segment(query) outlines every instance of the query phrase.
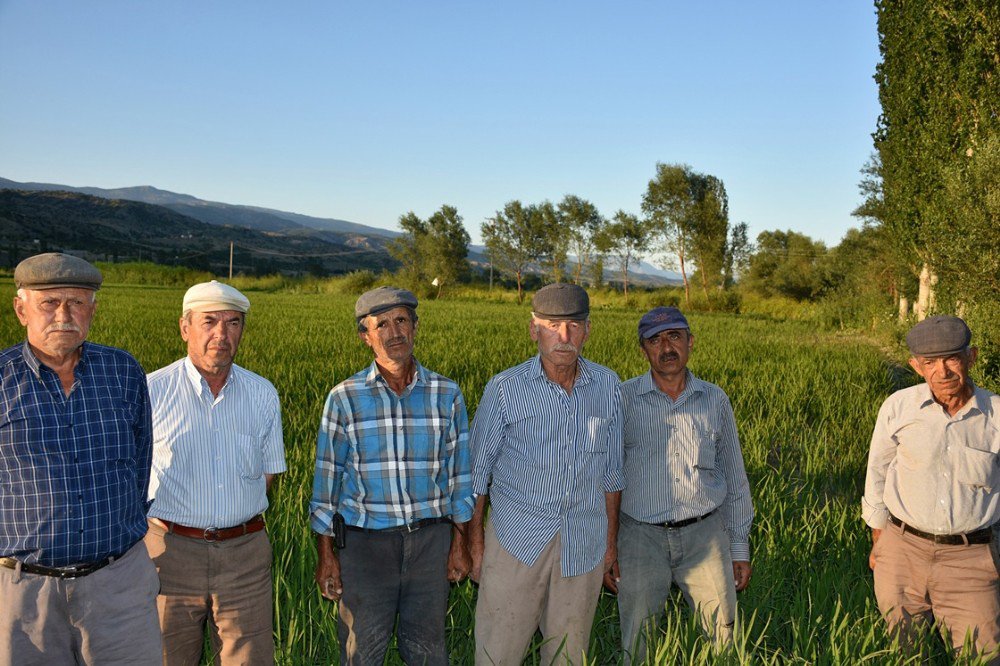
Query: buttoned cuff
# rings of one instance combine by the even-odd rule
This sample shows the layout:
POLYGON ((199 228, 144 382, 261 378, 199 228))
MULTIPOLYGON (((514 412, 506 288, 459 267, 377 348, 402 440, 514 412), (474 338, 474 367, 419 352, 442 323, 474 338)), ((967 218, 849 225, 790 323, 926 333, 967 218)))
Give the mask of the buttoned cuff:
POLYGON ((624 490, 626 486, 626 481, 624 475, 621 470, 614 470, 605 474, 604 483, 603 481, 604 492, 609 493, 620 492, 624 490))
POLYGON ((750 545, 746 542, 731 542, 730 551, 731 549, 731 560, 735 562, 738 561, 750 561, 750 545))
POLYGON ((874 529, 884 529, 888 521, 889 513, 888 509, 884 506, 878 507, 872 505, 864 498, 862 498, 861 506, 863 519, 868 526, 874 529))

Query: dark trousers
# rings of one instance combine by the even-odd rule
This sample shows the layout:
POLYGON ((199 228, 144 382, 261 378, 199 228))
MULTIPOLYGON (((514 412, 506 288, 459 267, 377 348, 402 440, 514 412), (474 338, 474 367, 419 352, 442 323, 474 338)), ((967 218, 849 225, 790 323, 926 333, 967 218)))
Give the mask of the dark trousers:
POLYGON ((444 523, 425 527, 413 532, 364 532, 350 529, 347 533, 346 548, 338 552, 343 588, 339 609, 338 635, 341 647, 341 664, 353 666, 381 666, 398 616, 398 645, 401 658, 410 666, 448 666, 448 654, 445 637, 445 622, 448 602, 447 559, 450 546, 450 524, 444 523))

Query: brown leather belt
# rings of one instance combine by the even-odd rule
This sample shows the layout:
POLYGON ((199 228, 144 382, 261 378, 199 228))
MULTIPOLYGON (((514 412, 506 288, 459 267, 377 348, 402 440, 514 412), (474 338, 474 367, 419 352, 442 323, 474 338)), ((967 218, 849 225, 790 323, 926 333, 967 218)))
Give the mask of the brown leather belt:
POLYGON ((401 532, 413 532, 421 528, 437 524, 446 523, 450 522, 450 519, 446 517, 434 517, 420 520, 404 525, 381 529, 367 528, 350 525, 344 525, 347 530, 355 531, 370 534, 387 534, 401 532))
POLYGON ((210 528, 204 529, 185 526, 165 520, 157 518, 166 528, 168 532, 190 538, 201 539, 208 542, 224 541, 260 531, 264 529, 265 523, 262 515, 258 514, 243 524, 227 528, 210 528))
POLYGON ((947 545, 969 545, 989 543, 992 539, 992 528, 985 528, 977 531, 964 534, 948 535, 942 535, 929 533, 918 530, 900 520, 893 515, 889 514, 889 520, 892 524, 902 528, 903 533, 909 533, 921 538, 931 541, 936 544, 947 545))

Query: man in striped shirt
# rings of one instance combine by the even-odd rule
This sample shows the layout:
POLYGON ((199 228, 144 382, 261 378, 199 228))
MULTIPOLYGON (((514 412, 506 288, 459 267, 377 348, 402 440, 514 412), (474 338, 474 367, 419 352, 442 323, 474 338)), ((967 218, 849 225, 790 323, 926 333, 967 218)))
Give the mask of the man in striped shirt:
POLYGON ((0 665, 155 663, 161 651, 155 601, 157 582, 155 570, 140 542, 146 529, 146 499, 152 443, 149 404, 144 372, 128 352, 85 341, 97 306, 95 297, 103 279, 98 269, 82 259, 60 253, 46 253, 23 260, 15 270, 14 312, 28 333, 26 341, 0 352, 0 665))
POLYGON ((267 492, 275 474, 286 471, 278 394, 270 382, 234 363, 250 304, 247 298, 233 287, 214 281, 192 286, 185 294, 179 323, 181 336, 187 345, 187 356, 149 375, 149 388, 153 409, 154 447, 150 493, 152 501, 146 545, 160 575, 161 587, 158 602, 163 638, 163 664, 199 664, 207 623, 218 664, 273 664, 271 549, 261 513, 268 507, 267 492))
POLYGON ((617 591, 626 663, 642 663, 645 656, 647 633, 656 632, 656 623, 670 597, 671 584, 676 582, 692 609, 700 613, 705 632, 719 644, 731 641, 736 611, 736 593, 747 587, 751 573, 748 535, 754 513, 731 404, 720 387, 698 379, 686 367, 695 340, 685 317, 676 307, 657 307, 639 319, 639 343, 651 370, 622 384, 626 489, 622 498, 616 574, 605 577, 607 587, 617 591))
POLYGON ((521 664, 537 627, 546 639, 541 648, 541 663, 550 664, 557 658, 580 664, 587 649, 603 575, 616 559, 617 509, 623 486, 619 379, 614 372, 579 356, 590 332, 589 299, 582 287, 556 283, 539 290, 533 298, 529 331, 539 355, 492 378, 486 388, 472 427, 473 485, 477 500, 469 536, 474 578, 480 582, 475 624, 477 664, 521 664), (488 526, 484 527, 487 498, 492 508, 488 526))
POLYGON ((445 632, 450 580, 459 581, 467 575, 470 565, 465 536, 472 509, 467 411, 458 384, 423 367, 413 355, 417 321, 417 299, 410 291, 384 286, 361 295, 354 310, 360 338, 374 352, 373 364, 333 388, 327 399, 319 431, 310 524, 317 535, 318 561, 315 578, 324 597, 339 602, 338 627, 341 664, 353 666, 381 666, 396 624, 399 651, 406 664, 445 666, 449 663, 445 632))

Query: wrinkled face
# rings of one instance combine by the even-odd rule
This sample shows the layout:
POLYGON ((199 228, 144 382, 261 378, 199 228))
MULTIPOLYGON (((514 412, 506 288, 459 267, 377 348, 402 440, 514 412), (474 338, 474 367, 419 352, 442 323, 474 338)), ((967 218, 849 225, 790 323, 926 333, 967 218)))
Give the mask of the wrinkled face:
POLYGON ((373 350, 376 362, 385 364, 389 362, 401 363, 407 361, 413 354, 417 324, 408 308, 400 306, 384 312, 366 317, 363 323, 367 330, 359 332, 361 339, 373 350))
POLYGON ((86 338, 96 307, 95 292, 89 289, 77 288, 59 288, 43 290, 24 290, 24 297, 14 296, 14 311, 22 325, 26 327, 29 344, 46 355, 57 357, 62 357, 78 348, 86 338))
POLYGON ((973 347, 961 353, 943 357, 912 357, 909 361, 910 366, 926 381, 935 397, 940 402, 945 402, 949 397, 953 397, 962 393, 968 383, 969 371, 977 358, 977 349, 973 347))
POLYGON ((654 374, 664 376, 674 375, 685 370, 694 342, 694 336, 686 329, 667 329, 641 341, 641 346, 654 374))
POLYGON ((214 374, 225 371, 231 366, 239 345, 245 324, 245 316, 242 312, 228 310, 211 312, 191 312, 181 318, 179 324, 182 339, 187 342, 188 355, 195 367, 209 374, 214 374))
POLYGON ((575 365, 585 343, 589 336, 590 328, 590 320, 552 320, 533 317, 529 325, 530 338, 537 343, 539 353, 543 361, 555 366, 571 366, 575 365))

